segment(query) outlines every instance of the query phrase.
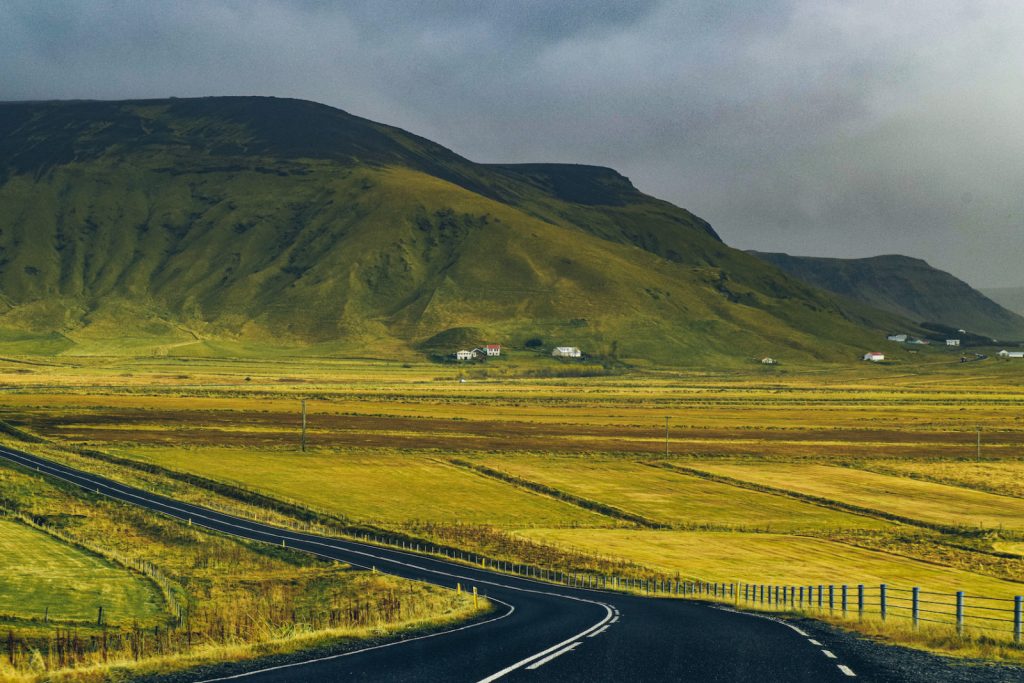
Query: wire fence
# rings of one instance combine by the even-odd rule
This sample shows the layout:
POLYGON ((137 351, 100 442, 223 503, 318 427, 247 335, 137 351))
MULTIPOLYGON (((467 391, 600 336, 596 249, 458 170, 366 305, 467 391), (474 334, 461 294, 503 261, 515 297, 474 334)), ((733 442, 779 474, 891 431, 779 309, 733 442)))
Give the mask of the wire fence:
POLYGON ((925 625, 935 628, 944 628, 959 635, 983 635, 998 640, 1010 640, 1021 645, 1024 620, 1024 596, 1001 598, 970 594, 960 590, 954 593, 927 591, 919 587, 904 588, 881 584, 876 585, 820 584, 792 585, 734 582, 683 581, 678 589, 683 597, 701 598, 755 608, 862 620, 875 619, 885 622, 902 620, 916 630, 925 625))

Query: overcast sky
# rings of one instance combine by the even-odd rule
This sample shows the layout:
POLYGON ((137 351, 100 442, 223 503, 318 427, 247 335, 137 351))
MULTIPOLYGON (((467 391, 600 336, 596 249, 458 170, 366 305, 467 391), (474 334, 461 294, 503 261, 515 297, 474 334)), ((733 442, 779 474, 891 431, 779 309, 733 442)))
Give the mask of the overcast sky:
POLYGON ((1024 2, 979 0, 868 1, 782 0, 675 2, 652 0, 436 0, 428 2, 278 0, 3 0, 0 4, 0 100, 261 94, 311 99, 424 135, 478 162, 558 161, 604 165, 619 169, 642 190, 690 209, 710 222, 735 247, 846 258, 896 252, 921 257, 977 286, 1024 285, 1024 2))

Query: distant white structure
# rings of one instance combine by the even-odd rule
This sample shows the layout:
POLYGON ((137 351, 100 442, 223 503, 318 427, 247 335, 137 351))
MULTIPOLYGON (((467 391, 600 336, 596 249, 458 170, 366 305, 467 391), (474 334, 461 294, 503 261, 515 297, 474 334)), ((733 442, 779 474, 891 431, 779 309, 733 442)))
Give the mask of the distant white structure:
POLYGON ((458 350, 455 355, 457 360, 462 361, 475 359, 476 355, 476 350, 458 350))
POLYGON ((908 341, 908 334, 893 334, 887 336, 887 340, 892 342, 896 342, 903 343, 908 341))
POLYGON ((495 357, 500 356, 501 352, 501 344, 487 344, 484 348, 485 352, 488 357, 495 357))
POLYGON ((961 339, 946 339, 945 341, 947 346, 952 347, 959 347, 961 343, 961 339))
POLYGON ((765 365, 774 365, 778 364, 778 360, 771 357, 765 357, 760 360, 760 362, 765 365))
POLYGON ((885 355, 880 352, 869 352, 864 355, 863 358, 864 361, 879 362, 885 360, 885 355))
POLYGON ((930 343, 926 340, 924 340, 917 338, 909 338, 906 343, 910 344, 919 345, 927 345, 930 343))
POLYGON ((1024 351, 1010 351, 1003 349, 997 355, 1001 358, 1007 359, 1012 358, 1024 358, 1024 351))
POLYGON ((580 358, 582 354, 581 350, 577 347, 561 346, 555 348, 552 352, 552 357, 576 358, 580 358))

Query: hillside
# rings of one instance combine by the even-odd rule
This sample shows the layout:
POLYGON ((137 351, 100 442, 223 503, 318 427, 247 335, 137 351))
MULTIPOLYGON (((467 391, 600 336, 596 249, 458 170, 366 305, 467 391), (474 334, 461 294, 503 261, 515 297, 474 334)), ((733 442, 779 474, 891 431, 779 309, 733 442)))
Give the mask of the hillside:
POLYGON ((403 354, 452 335, 521 345, 528 338, 579 345, 592 353, 669 363, 744 362, 759 354, 828 359, 850 358, 892 324, 891 316, 845 303, 787 277, 771 265, 725 245, 706 222, 684 210, 638 192, 627 179, 610 169, 558 164, 492 165, 474 163, 421 137, 314 103, 261 96, 112 102, 0 103, 0 347, 57 353, 213 353, 252 346, 304 348, 317 353, 403 354))
POLYGON ((1001 287, 997 288, 988 288, 980 290, 984 295, 1007 309, 1020 315, 1024 315, 1024 287, 1001 287))
POLYGON ((779 253, 752 252, 750 253, 780 268, 801 281, 870 306, 891 312, 917 322, 931 322, 984 335, 1006 339, 1024 339, 1024 317, 1005 308, 950 274, 932 267, 923 260, 897 255, 889 255, 858 259, 843 259, 793 256, 779 253))

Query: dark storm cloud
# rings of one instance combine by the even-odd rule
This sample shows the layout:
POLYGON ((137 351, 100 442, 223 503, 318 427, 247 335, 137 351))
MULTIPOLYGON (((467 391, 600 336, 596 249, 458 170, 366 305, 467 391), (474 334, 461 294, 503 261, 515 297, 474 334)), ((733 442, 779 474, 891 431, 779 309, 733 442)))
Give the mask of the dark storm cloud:
POLYGON ((0 5, 0 99, 145 97, 256 93, 312 99, 418 132, 479 161, 569 161, 613 166, 630 176, 639 187, 707 217, 733 246, 837 256, 901 253, 922 257, 978 285, 1024 284, 1019 262, 1024 252, 1024 128, 1018 122, 1024 103, 1024 5, 985 1, 847 2, 820 0, 713 2, 502 1, 366 2, 211 0, 191 2, 9 1, 0 5))

